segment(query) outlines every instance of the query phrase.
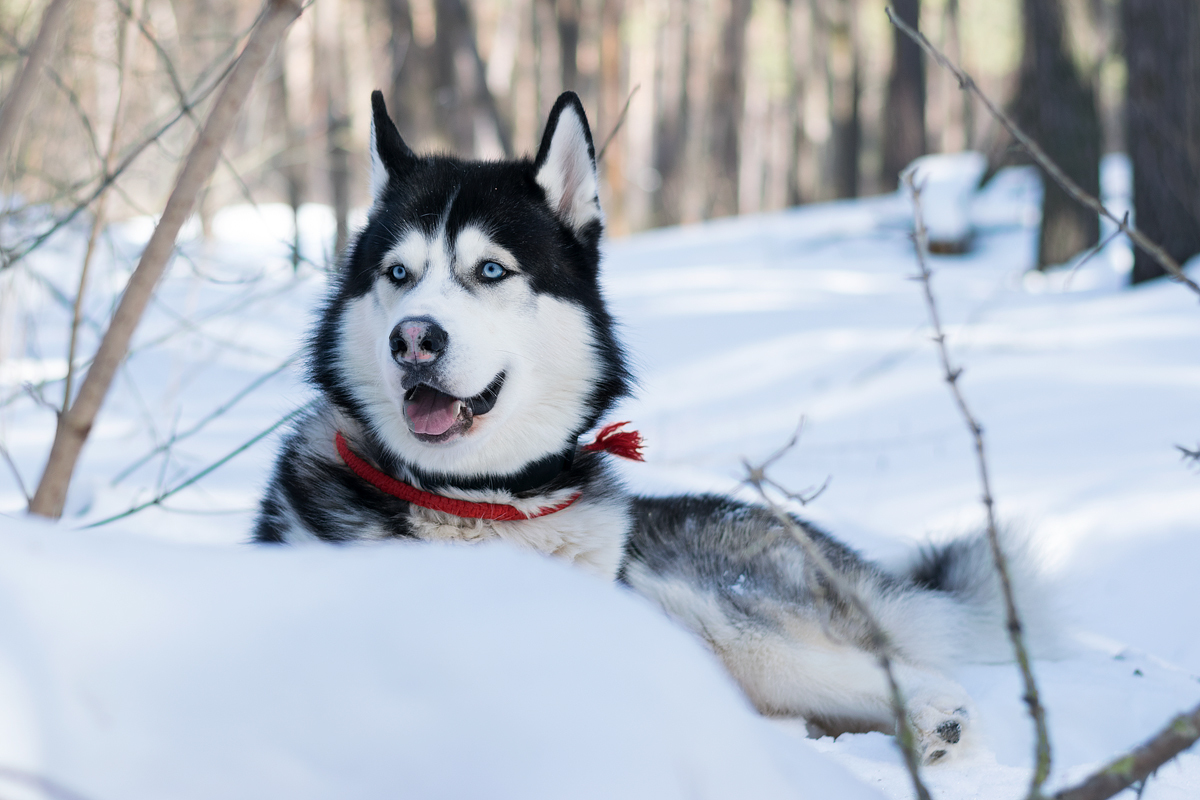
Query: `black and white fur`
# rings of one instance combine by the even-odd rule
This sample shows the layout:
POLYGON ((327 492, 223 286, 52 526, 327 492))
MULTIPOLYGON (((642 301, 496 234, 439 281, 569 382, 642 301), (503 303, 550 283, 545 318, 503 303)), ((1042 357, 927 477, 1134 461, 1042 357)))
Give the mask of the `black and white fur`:
MULTIPOLYGON (((463 542, 497 540, 560 557, 632 588, 707 641, 763 713, 800 716, 829 729, 890 729, 887 686, 866 631, 846 603, 816 574, 789 533, 765 510, 714 496, 631 497, 614 478, 604 454, 583 451, 578 442, 631 387, 625 360, 598 285, 602 225, 593 142, 581 104, 572 92, 558 98, 535 159, 476 163, 447 156, 417 156, 403 142, 376 91, 371 143, 374 204, 366 226, 352 243, 309 343, 310 376, 322 399, 286 439, 261 506, 255 537, 259 542, 352 541, 391 538, 463 542), (446 497, 509 504, 530 512, 581 494, 572 506, 547 516, 515 522, 469 520, 421 508, 380 492, 347 469, 334 447, 337 430, 358 454, 389 475, 446 497)), ((993 648, 1004 637, 996 591, 982 539, 962 541, 922 555, 906 572, 886 572, 807 523, 801 522, 872 607, 901 653, 896 668, 926 762, 938 761, 962 745, 973 713, 970 698, 941 669, 964 659, 1004 657, 993 648)))

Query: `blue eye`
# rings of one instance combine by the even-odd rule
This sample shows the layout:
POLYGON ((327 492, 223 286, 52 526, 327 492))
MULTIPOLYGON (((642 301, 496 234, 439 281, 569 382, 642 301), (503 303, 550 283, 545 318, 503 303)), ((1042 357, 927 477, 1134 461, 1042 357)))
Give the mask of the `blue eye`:
POLYGON ((499 264, 493 261, 490 261, 483 264, 480 270, 480 275, 484 278, 490 280, 497 280, 508 274, 506 270, 499 264))
POLYGON ((391 274, 392 278, 399 282, 402 282, 406 280, 408 276, 406 268, 402 264, 398 264, 392 267, 391 274))

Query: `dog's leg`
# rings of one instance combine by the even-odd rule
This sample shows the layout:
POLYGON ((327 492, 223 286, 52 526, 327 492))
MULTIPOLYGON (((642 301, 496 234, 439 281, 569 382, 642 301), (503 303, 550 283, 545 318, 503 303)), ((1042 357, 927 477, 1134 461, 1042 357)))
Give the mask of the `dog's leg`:
MULTIPOLYGON (((802 716, 832 730, 872 730, 895 731, 887 678, 875 656, 851 645, 835 643, 822 633, 811 631, 801 637, 764 633, 751 635, 743 634, 714 643, 725 664, 760 710, 768 714, 802 716)), ((906 705, 908 719, 914 731, 919 756, 926 765, 946 760, 960 748, 968 730, 973 706, 965 690, 953 680, 933 670, 893 660, 892 668, 906 705)))

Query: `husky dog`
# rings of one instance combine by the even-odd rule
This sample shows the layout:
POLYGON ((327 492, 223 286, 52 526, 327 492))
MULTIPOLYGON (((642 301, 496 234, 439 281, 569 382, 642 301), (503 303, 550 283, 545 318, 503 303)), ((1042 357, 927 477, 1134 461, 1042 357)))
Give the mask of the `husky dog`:
MULTIPOLYGON (((375 92, 371 143, 373 204, 366 226, 351 243, 309 343, 309 370, 321 400, 286 439, 261 505, 255 539, 275 543, 404 539, 465 542, 499 540, 557 556, 632 588, 708 642, 762 713, 802 717, 829 730, 891 729, 890 695, 873 639, 851 607, 810 564, 789 530, 765 509, 714 496, 640 497, 626 493, 607 462, 621 434, 606 430, 595 444, 580 446, 580 440, 630 388, 630 376, 598 283, 602 226, 593 141, 580 100, 568 91, 553 106, 536 158, 491 163, 415 154, 405 144, 375 92)), ((985 542, 970 539, 922 554, 906 572, 886 572, 807 523, 796 520, 863 597, 892 637, 896 672, 925 762, 939 761, 961 747, 973 711, 967 693, 939 670, 959 659, 991 656, 1003 630, 985 542)))

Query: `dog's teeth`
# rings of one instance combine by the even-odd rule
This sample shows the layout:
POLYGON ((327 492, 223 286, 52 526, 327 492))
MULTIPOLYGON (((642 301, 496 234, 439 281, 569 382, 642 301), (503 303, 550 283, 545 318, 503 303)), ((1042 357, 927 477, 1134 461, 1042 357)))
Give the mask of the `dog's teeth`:
POLYGON ((456 400, 452 405, 452 409, 455 417, 460 416, 464 407, 464 403, 460 400, 456 400))

